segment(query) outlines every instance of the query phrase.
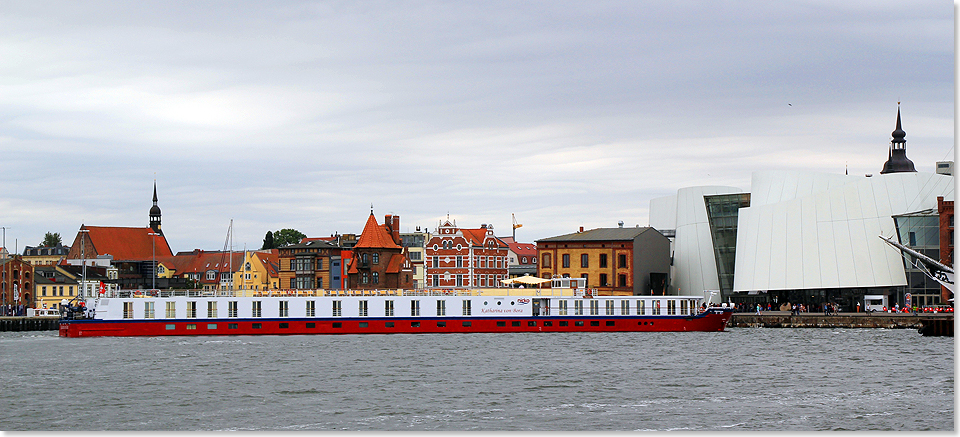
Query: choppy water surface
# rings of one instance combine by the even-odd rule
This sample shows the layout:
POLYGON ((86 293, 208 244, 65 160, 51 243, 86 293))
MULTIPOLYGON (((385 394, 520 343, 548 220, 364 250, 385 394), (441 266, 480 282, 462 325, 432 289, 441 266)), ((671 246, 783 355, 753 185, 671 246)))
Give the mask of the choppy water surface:
POLYGON ((0 430, 667 430, 954 430, 954 339, 922 337, 914 330, 856 329, 733 329, 720 333, 493 334, 119 338, 63 339, 54 332, 0 333, 0 430))

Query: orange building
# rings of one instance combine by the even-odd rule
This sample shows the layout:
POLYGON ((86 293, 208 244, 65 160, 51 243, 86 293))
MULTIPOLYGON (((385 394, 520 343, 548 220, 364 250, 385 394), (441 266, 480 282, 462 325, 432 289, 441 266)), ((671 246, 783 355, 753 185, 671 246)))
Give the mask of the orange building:
POLYGON ((538 276, 547 279, 557 276, 586 278, 586 288, 595 290, 597 295, 663 295, 666 288, 670 265, 669 240, 655 229, 649 227, 625 228, 601 228, 585 231, 581 227, 579 232, 545 239, 537 240, 538 266, 538 276))

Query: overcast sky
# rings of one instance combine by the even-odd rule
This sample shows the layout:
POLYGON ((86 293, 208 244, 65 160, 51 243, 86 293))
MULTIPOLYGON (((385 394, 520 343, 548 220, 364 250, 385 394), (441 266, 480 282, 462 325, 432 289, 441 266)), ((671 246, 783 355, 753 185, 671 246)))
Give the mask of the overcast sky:
POLYGON ((448 215, 464 228, 491 222, 499 236, 511 235, 511 213, 522 225, 516 239, 529 242, 586 228, 647 225, 649 200, 694 185, 727 185, 749 190, 751 171, 773 169, 878 175, 885 160, 900 101, 909 157, 920 171, 933 172, 935 161, 954 158, 954 3, 942 1, 553 1, 154 2, 29 1, 0 3, 0 222, 10 251, 41 243, 45 232, 58 232, 69 245, 81 225, 146 227, 155 178, 164 231, 173 251, 222 250, 231 218, 234 222, 234 249, 259 248, 266 231, 292 227, 310 236, 361 232, 372 205, 379 222, 385 214, 400 214, 402 230, 433 229, 448 215))

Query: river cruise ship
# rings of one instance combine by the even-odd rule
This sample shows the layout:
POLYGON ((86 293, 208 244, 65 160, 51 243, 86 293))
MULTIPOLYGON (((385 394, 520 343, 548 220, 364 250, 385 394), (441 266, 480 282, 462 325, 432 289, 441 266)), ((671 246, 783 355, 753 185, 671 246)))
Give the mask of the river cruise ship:
POLYGON ((346 334, 545 332, 721 331, 725 330, 732 308, 703 305, 703 296, 595 296, 587 292, 551 289, 505 289, 430 291, 396 290, 364 291, 276 292, 245 295, 233 292, 161 291, 126 291, 106 292, 73 305, 63 305, 59 333, 63 337, 132 336, 346 334))

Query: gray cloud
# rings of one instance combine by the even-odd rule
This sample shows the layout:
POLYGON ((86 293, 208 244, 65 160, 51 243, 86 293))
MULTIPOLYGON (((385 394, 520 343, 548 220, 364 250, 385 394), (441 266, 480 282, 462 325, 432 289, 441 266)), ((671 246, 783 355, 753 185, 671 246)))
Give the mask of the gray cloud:
POLYGON ((530 241, 586 227, 645 224, 648 201, 692 184, 748 186, 751 170, 773 168, 876 174, 883 165, 898 102, 902 100, 909 155, 921 171, 931 171, 934 161, 953 157, 954 22, 952 5, 941 2, 635 2, 279 2, 235 3, 227 2, 11 2, 0 17, 0 110, 0 203, 8 213, 0 217, 20 246, 38 243, 47 230, 71 236, 80 224, 146 226, 153 178, 157 178, 164 225, 174 250, 221 248, 228 221, 235 219, 236 242, 258 247, 265 232, 291 226, 311 235, 360 232, 372 202, 378 215, 400 213, 404 228, 434 227, 448 212, 466 227, 493 222, 501 234, 508 235, 511 212, 524 224, 517 238, 530 241))

